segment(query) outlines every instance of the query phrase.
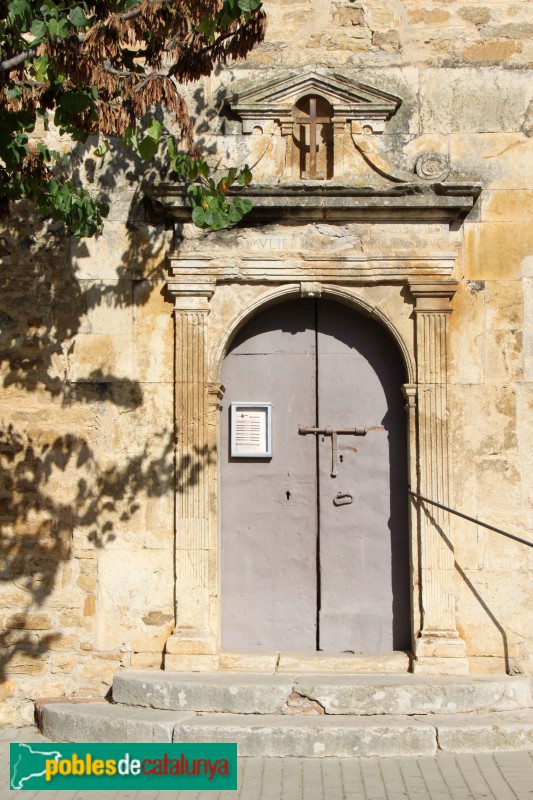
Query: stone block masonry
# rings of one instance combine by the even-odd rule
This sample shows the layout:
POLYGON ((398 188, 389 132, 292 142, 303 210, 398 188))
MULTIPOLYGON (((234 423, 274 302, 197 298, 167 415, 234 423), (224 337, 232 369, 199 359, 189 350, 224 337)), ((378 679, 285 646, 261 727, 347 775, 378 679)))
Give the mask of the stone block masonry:
MULTIPOLYGON (((80 179, 109 193, 111 213, 101 237, 72 242, 61 228, 22 203, 0 229, 0 673, 1 725, 23 725, 33 720, 33 700, 40 696, 104 697, 117 670, 236 667, 244 671, 305 663, 305 656, 220 652, 217 429, 222 391, 218 371, 231 333, 264 304, 290 298, 329 296, 374 316, 395 333, 412 374, 405 390, 413 452, 439 453, 439 470, 433 472, 414 458, 409 466, 412 487, 419 481, 457 509, 528 538, 533 528, 532 434, 533 326, 533 37, 530 3, 521 0, 447 3, 387 0, 268 0, 268 38, 248 59, 186 90, 211 110, 196 119, 199 138, 217 163, 253 162, 256 219, 216 235, 193 228, 174 197, 167 205, 138 198, 142 178, 128 165, 80 162, 80 179), (292 173, 300 163, 288 149, 291 104, 311 74, 338 93, 366 86, 367 119, 346 101, 333 120, 334 176, 319 203, 312 198, 326 183, 304 184, 296 214, 293 198, 303 182, 292 173), (221 103, 235 93, 253 92, 250 114, 269 113, 249 126, 218 114, 221 103), (279 96, 289 110, 279 123, 259 95, 273 83, 293 80, 279 96), (438 309, 423 306, 436 284, 449 288, 438 309), (418 159, 429 153, 443 172, 426 177, 418 159), (438 351, 438 375, 423 358, 438 351)), ((413 647, 410 656, 397 654, 404 670, 413 653, 420 668, 487 674, 526 673, 533 671, 532 551, 464 521, 421 518, 412 507, 411 574, 413 647)))

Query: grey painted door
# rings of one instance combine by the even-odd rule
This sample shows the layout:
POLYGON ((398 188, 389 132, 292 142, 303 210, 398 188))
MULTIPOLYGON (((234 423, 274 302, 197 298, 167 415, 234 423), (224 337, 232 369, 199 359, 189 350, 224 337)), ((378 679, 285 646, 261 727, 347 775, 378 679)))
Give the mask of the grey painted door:
POLYGON ((221 490, 222 547, 222 645, 224 649, 255 650, 308 650, 378 652, 410 648, 405 426, 401 388, 404 378, 400 355, 384 330, 346 307, 326 301, 301 300, 277 305, 257 315, 236 337, 224 363, 223 382, 226 387, 223 410, 221 490), (234 459, 229 456, 229 409, 231 402, 273 402, 273 450, 271 459, 234 459), (332 461, 332 436, 298 433, 298 426, 344 428, 383 426, 383 430, 369 431, 366 436, 339 435, 335 470, 332 461))

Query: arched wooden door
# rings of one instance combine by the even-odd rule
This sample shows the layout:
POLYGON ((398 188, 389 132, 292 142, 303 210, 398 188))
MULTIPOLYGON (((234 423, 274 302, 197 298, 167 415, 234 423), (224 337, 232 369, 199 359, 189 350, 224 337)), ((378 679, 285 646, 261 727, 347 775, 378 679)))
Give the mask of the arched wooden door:
POLYGON ((304 299, 275 305, 258 314, 238 333, 225 359, 222 381, 226 388, 222 421, 221 472, 221 561, 222 649, 227 650, 320 650, 334 652, 375 653, 410 648, 409 561, 407 506, 406 426, 401 387, 406 378, 398 348, 381 326, 343 305, 323 300, 304 299), (235 458, 230 456, 230 405, 234 403, 272 403, 272 456, 267 458, 235 458))

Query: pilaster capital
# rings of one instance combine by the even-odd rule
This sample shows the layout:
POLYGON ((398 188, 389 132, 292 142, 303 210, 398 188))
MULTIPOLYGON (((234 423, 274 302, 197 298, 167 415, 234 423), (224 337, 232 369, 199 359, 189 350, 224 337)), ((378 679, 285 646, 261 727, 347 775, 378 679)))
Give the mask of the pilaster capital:
POLYGON ((410 291, 415 299, 415 313, 450 313, 452 309, 450 303, 458 287, 458 281, 452 279, 434 280, 415 278, 408 281, 410 291))
POLYGON ((173 277, 167 280, 166 287, 167 291, 174 300, 174 312, 199 311, 209 312, 209 302, 215 291, 216 287, 216 279, 208 277, 186 276, 173 277))
POLYGON ((418 388, 416 384, 404 384, 402 387, 402 393, 406 401, 406 409, 413 408, 416 404, 417 392, 417 388, 418 388))

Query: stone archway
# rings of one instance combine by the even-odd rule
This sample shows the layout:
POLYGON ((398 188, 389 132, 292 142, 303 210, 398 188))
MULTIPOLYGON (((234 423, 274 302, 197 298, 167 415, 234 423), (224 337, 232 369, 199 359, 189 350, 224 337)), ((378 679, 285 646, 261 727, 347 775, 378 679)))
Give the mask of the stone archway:
MULTIPOLYGON (((176 361, 177 499, 176 531, 176 627, 166 646, 165 669, 217 669, 225 665, 220 636, 220 555, 217 486, 217 458, 220 400, 224 391, 219 379, 220 359, 235 330, 255 308, 275 301, 276 296, 338 296, 380 318, 394 331, 394 322, 377 301, 376 290, 323 283, 311 280, 297 284, 291 279, 281 282, 279 270, 275 273, 277 289, 252 282, 221 281, 221 272, 190 276, 191 267, 181 258, 172 269, 173 276, 168 285, 175 299, 176 361), (225 296, 246 297, 243 311, 236 317, 225 296), (194 469, 194 480, 183 481, 183 473, 194 469)), ((416 363, 415 380, 403 387, 407 401, 410 486, 446 504, 449 478, 446 399, 448 314, 457 283, 445 277, 435 279, 413 278, 408 281, 414 314, 409 342, 402 334, 402 352, 409 352, 416 363)), ((411 627, 414 670, 462 675, 467 669, 464 644, 456 632, 454 610, 452 537, 448 515, 428 516, 411 507, 410 526, 412 614, 411 627)), ((386 295, 392 291, 397 303, 405 303, 401 283, 397 289, 379 289, 386 295)))
MULTIPOLYGON (((176 627, 166 646, 165 667, 173 669, 216 669, 224 665, 220 635, 220 561, 217 458, 222 356, 235 330, 252 312, 284 295, 331 296, 367 310, 395 335, 408 368, 408 382, 404 387, 408 418, 409 484, 415 493, 446 507, 450 505, 447 386, 448 319, 461 259, 460 223, 472 209, 481 189, 476 185, 447 182, 449 163, 438 153, 421 153, 414 168, 408 164, 398 172, 373 142, 400 108, 401 98, 320 68, 308 68, 252 88, 243 86, 227 103, 238 119, 238 142, 251 135, 248 152, 258 157, 258 182, 245 188, 254 209, 238 227, 199 238, 186 229, 191 217, 186 185, 149 179, 143 187, 155 207, 176 223, 175 249, 169 253, 168 293, 174 298, 175 330, 176 532, 176 627), (318 125, 327 126, 324 168, 312 168, 295 153, 293 108, 309 97, 308 117, 296 114, 296 123, 310 130, 303 143, 317 156, 316 137, 318 125), (277 143, 271 158, 255 151, 264 134, 277 143), (330 105, 318 109, 318 97, 330 105)), ((412 656, 414 670, 462 675, 467 669, 465 644, 458 635, 455 620, 453 531, 448 512, 411 501, 410 515, 412 656)))

